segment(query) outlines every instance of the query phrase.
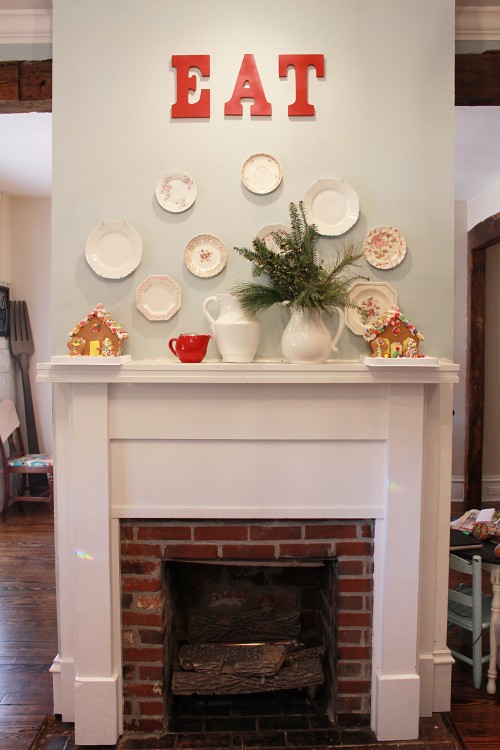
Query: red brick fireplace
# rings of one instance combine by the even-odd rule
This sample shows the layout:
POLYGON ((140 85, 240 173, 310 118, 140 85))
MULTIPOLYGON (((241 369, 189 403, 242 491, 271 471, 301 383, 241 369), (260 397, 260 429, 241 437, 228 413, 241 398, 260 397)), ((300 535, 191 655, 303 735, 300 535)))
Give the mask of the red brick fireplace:
POLYGON ((38 381, 53 383, 56 490, 55 532, 56 536, 59 652, 52 666, 55 712, 74 724, 78 745, 113 745, 125 730, 163 732, 169 682, 163 678, 164 653, 171 647, 163 638, 163 612, 160 608, 169 561, 296 564, 309 558, 338 568, 338 637, 325 658, 335 661, 336 698, 329 712, 367 714, 378 740, 414 740, 418 735, 419 717, 449 709, 452 658, 445 643, 451 470, 452 385, 457 379, 455 364, 442 361, 435 367, 370 367, 359 362, 332 362, 310 366, 268 362, 237 365, 209 362, 193 365, 158 362, 97 363, 64 357, 38 367, 38 381))
POLYGON ((128 520, 121 523, 122 612, 124 690, 124 730, 150 733, 167 731, 166 706, 169 696, 169 686, 165 677, 168 647, 164 637, 166 629, 164 561, 172 560, 247 562, 264 564, 279 561, 298 565, 305 561, 337 560, 336 592, 337 610, 336 641, 333 654, 328 654, 326 660, 334 663, 335 686, 330 686, 329 695, 335 695, 335 704, 328 707, 329 714, 334 716, 357 713, 368 718, 370 711, 371 676, 371 639, 373 572, 373 525, 370 521, 350 520, 342 521, 268 521, 178 522, 128 520))

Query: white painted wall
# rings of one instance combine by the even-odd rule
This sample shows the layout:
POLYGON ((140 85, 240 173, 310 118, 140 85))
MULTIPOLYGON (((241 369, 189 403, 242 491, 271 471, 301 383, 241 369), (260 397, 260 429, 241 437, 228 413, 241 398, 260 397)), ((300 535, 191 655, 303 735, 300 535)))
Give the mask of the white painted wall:
POLYGON ((459 382, 454 388, 453 447, 452 473, 455 480, 452 486, 452 498, 463 498, 464 454, 465 397, 466 340, 467 330, 467 312, 466 308, 467 292, 467 214, 468 204, 464 201, 455 202, 455 277, 454 351, 453 359, 460 367, 459 382))
MULTIPOLYGON (((35 346, 34 354, 30 359, 30 376, 40 451, 52 452, 52 401, 51 386, 36 382, 36 363, 49 360, 51 353, 51 265, 50 261, 51 233, 51 199, 33 198, 18 198, 10 197, 11 215, 11 300, 26 300, 35 346)), ((18 375, 16 385, 17 401, 22 419, 23 392, 17 364, 16 369, 18 375)))
POLYGON ((468 230, 490 216, 500 212, 500 180, 480 191, 467 202, 468 219, 467 224, 468 230))
MULTIPOLYGON (((382 224, 394 225, 405 235, 409 249, 405 261, 392 271, 365 270, 372 280, 386 281, 397 289, 402 309, 425 335, 423 350, 426 354, 453 357, 453 126, 454 4, 452 0, 317 0, 306 8, 301 0, 256 1, 249 5, 223 0, 179 4, 169 0, 149 0, 147 7, 132 0, 54 0, 54 58, 53 309, 53 354, 66 354, 67 331, 98 302, 103 302, 131 335, 127 350, 134 359, 168 357, 167 340, 184 330, 209 330, 201 312, 203 298, 230 289, 237 281, 250 276, 249 264, 230 250, 233 246, 247 244, 264 224, 288 221, 288 202, 300 200, 308 187, 320 177, 343 177, 359 194, 362 215, 346 238, 361 242, 369 229, 382 224), (112 282, 96 275, 85 262, 84 249, 88 233, 104 220, 126 220, 142 235, 143 260, 132 276, 112 282), (170 107, 175 97, 175 76, 170 67, 171 54, 210 53, 212 65, 211 82, 212 118, 208 121, 170 121, 170 107), (324 53, 327 77, 319 82, 310 75, 310 98, 316 106, 316 118, 288 119, 287 107, 294 99, 294 79, 278 80, 278 53, 324 53), (230 98, 244 53, 254 53, 266 93, 273 106, 272 119, 224 118, 222 105, 230 98), (148 274, 169 274, 182 286, 182 308, 169 322, 148 322, 135 307, 135 290, 148 274), (194 277, 182 263, 185 244, 201 232, 219 235, 230 251, 227 268, 211 280, 194 277), (283 165, 284 183, 273 193, 262 197, 250 193, 240 183, 240 168, 247 155, 262 151, 273 153, 283 165), (160 208, 153 195, 158 177, 175 170, 186 170, 198 183, 198 199, 189 211, 173 215, 160 208)), ((261 356, 276 356, 283 326, 280 315, 264 315, 261 356)), ((362 339, 346 330, 339 348, 338 358, 357 357, 367 349, 362 339)))

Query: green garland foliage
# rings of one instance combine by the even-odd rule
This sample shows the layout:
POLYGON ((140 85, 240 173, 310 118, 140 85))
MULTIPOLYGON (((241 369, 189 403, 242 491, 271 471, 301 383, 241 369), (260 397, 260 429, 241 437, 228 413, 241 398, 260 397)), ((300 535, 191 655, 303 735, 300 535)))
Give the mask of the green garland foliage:
POLYGON ((351 243, 342 245, 333 264, 327 268, 318 262, 316 246, 319 234, 315 225, 307 222, 303 202, 298 204, 290 203, 289 209, 291 230, 290 234, 272 233, 280 252, 269 249, 263 240, 257 237, 252 240, 252 249, 234 247, 236 251, 252 263, 254 277, 266 276, 268 283, 245 282, 236 286, 232 291, 248 314, 254 315, 276 304, 288 303, 291 309, 307 309, 319 312, 330 312, 333 307, 345 308, 352 305, 349 296, 349 289, 354 279, 363 277, 349 273, 349 269, 358 266, 365 254, 351 243))

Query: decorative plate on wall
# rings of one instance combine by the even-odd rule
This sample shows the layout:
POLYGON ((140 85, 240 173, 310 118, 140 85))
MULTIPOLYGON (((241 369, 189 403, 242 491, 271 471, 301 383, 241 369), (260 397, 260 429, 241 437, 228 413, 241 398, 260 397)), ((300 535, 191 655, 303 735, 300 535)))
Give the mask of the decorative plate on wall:
POLYGON ((112 279, 124 278, 134 271, 139 264, 142 256, 142 239, 135 229, 127 223, 122 221, 108 221, 100 224, 88 235, 85 248, 85 257, 90 267, 101 277, 112 279))
POLYGON ((305 210, 309 223, 315 224, 320 234, 326 236, 337 236, 343 234, 355 224, 359 216, 359 199, 353 188, 344 180, 337 178, 320 179, 309 188, 304 195, 303 201, 305 210))
POLYGON ((183 172, 174 172, 160 179, 157 184, 156 189, 156 197, 159 204, 167 211, 177 213, 187 210, 195 201, 197 194, 197 186, 193 179, 187 174, 183 172))
POLYGON ((282 235, 289 235, 291 231, 290 227, 282 224, 275 224, 271 225, 267 225, 263 227, 257 232, 256 237, 264 241, 269 250, 279 253, 280 249, 273 235, 275 233, 282 235))
POLYGON ((170 319, 179 309, 181 305, 181 290, 178 284, 170 277, 166 275, 152 275, 147 277, 138 287, 136 293, 136 304, 138 309, 148 320, 159 321, 170 319))
POLYGON ((209 234, 203 234, 193 238, 188 244, 185 249, 184 256, 184 261, 187 268, 196 276, 206 278, 214 276, 220 273, 226 265, 227 259, 227 252, 224 243, 218 238, 209 234))
POLYGON ((373 266, 380 269, 390 269, 398 265, 404 259, 406 252, 406 240, 399 230, 389 226, 380 226, 371 230, 366 236, 363 245, 365 256, 368 262, 373 266))
POLYGON ((368 282, 356 281, 352 285, 349 291, 349 298, 357 307, 348 307, 345 309, 346 319, 346 324, 351 331, 357 335, 363 335, 365 332, 365 326, 369 326, 385 313, 390 310, 392 306, 397 305, 398 295, 395 289, 385 282, 368 282))
POLYGON ((246 188, 250 191, 257 194, 266 194, 274 191, 280 185, 282 178, 282 169, 278 160, 274 157, 265 153, 258 153, 247 158, 242 167, 241 176, 242 181, 246 188))

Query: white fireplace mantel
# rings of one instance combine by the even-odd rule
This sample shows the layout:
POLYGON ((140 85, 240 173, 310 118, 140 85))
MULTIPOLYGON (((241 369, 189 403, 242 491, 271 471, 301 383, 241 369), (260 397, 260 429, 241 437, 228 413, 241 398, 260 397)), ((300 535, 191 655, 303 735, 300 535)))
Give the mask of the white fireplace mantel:
POLYGON ((106 362, 57 356, 52 363, 38 364, 38 381, 53 383, 58 620, 59 652, 53 666, 55 711, 75 723, 77 744, 115 744, 122 730, 119 550, 120 518, 305 518, 375 518, 375 551, 372 686, 372 726, 379 740, 416 739, 420 717, 449 709, 452 658, 446 645, 446 609, 451 469, 452 387, 457 380, 458 366, 443 360, 435 367, 370 367, 359 362, 333 362, 308 366, 271 362, 243 364, 212 362, 190 365, 166 361, 106 362))

